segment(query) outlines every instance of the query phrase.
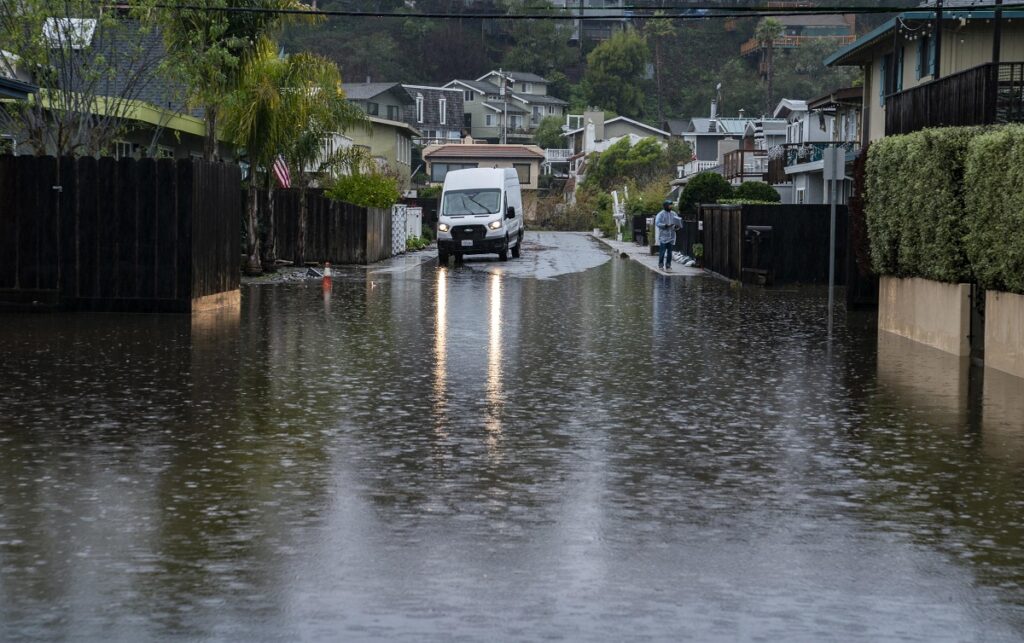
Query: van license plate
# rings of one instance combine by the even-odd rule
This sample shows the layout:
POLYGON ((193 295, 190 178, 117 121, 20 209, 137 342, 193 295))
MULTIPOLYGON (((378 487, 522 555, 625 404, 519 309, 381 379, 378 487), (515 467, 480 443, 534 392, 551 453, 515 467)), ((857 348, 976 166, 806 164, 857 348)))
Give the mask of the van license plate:
POLYGON ((471 247, 473 244, 473 240, 462 240, 460 244, 464 247, 471 247))

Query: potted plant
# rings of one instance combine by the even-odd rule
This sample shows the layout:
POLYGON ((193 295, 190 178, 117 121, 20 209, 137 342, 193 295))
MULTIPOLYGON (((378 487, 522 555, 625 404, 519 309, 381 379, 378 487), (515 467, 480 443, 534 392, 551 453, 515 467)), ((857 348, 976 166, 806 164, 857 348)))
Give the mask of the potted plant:
POLYGON ((692 253, 693 257, 696 261, 698 267, 703 269, 703 264, 704 248, 702 243, 695 243, 692 247, 692 253))

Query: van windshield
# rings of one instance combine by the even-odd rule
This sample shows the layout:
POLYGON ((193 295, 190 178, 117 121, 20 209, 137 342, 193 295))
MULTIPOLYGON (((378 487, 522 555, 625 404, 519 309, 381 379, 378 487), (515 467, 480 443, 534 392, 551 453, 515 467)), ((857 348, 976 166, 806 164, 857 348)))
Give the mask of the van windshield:
POLYGON ((442 214, 451 216, 499 213, 500 209, 501 195, 500 190, 494 189, 484 189, 482 190, 462 190, 446 192, 443 197, 442 214))

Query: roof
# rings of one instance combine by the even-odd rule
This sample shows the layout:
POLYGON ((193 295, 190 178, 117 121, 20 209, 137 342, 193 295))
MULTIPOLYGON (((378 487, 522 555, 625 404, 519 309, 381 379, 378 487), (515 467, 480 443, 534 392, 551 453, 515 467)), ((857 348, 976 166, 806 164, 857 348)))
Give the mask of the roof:
POLYGON ((663 129, 674 135, 679 135, 685 133, 690 119, 667 119, 663 124, 663 129))
POLYGON ((447 87, 453 84, 459 84, 469 89, 485 94, 497 94, 499 90, 498 86, 490 83, 472 80, 456 79, 445 84, 444 87, 447 87))
POLYGON ((414 137, 418 137, 421 136, 421 132, 407 123, 399 121, 395 121, 374 116, 367 116, 368 120, 374 123, 392 127, 406 131, 414 137))
POLYGON ((396 96, 404 104, 413 104, 415 101, 401 85, 402 84, 396 82, 388 83, 343 83, 342 88, 349 100, 357 101, 362 100, 368 100, 385 93, 390 92, 396 96))
MULTIPOLYGON (((898 23, 910 21, 934 21, 934 11, 925 9, 904 12, 880 25, 851 43, 839 49, 824 60, 825 66, 858 66, 869 58, 868 51, 871 47, 887 37, 891 40, 891 33, 898 23)), ((994 16, 994 10, 980 10, 964 11, 943 11, 943 21, 952 21, 969 20, 973 22, 979 20, 990 21, 994 16)), ((1004 4, 1003 19, 1024 18, 1024 10, 1009 10, 1004 7, 1022 7, 1020 3, 1004 4)))
MULTIPOLYGON (((614 118, 605 120, 604 125, 606 127, 610 124, 620 121, 623 121, 646 130, 650 131, 655 134, 670 137, 671 133, 623 116, 619 116, 614 118)), ((564 136, 572 135, 584 131, 585 127, 583 128, 579 128, 565 132, 564 136)))
POLYGON ((553 96, 547 95, 521 94, 519 93, 512 93, 513 98, 517 99, 525 103, 539 104, 568 105, 568 102, 553 96))
MULTIPOLYGON (((506 104, 504 102, 500 101, 489 100, 484 102, 484 106, 498 112, 502 112, 505 111, 506 104)), ((507 103, 508 112, 520 114, 525 114, 530 112, 512 102, 507 103)))
POLYGON ((829 93, 806 102, 809 109, 820 109, 833 107, 840 104, 862 104, 864 87, 849 87, 835 90, 829 93))
POLYGON ((424 159, 454 158, 465 159, 514 159, 543 160, 545 155, 542 149, 534 145, 501 145, 479 144, 446 144, 435 146, 429 146, 422 153, 424 159))
POLYGON ((795 112, 806 112, 808 109, 807 102, 802 100, 790 99, 784 99, 786 98, 780 100, 773 113, 774 118, 784 118, 789 114, 795 112))
MULTIPOLYGON (((502 73, 507 76, 511 77, 512 80, 516 82, 523 82, 548 83, 546 79, 536 74, 525 72, 503 70, 502 73)), ((477 79, 478 81, 482 81, 487 78, 498 73, 497 71, 493 70, 477 79)))
POLYGON ((38 87, 29 83, 23 82, 19 80, 11 79, 0 76, 0 97, 7 98, 24 99, 38 91, 38 87))
POLYGON ((461 90, 456 88, 450 88, 446 86, 428 85, 406 84, 402 84, 402 87, 407 90, 412 89, 417 89, 434 91, 438 91, 461 92, 461 90))

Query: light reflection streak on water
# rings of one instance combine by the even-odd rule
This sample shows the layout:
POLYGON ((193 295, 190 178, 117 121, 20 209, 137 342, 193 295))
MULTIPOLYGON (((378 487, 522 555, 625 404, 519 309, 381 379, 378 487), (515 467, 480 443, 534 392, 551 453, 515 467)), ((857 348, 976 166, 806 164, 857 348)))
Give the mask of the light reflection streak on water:
POLYGON ((434 338, 434 355, 433 416, 435 420, 435 432, 440 437, 446 437, 447 373, 447 271, 444 267, 437 271, 437 285, 434 338))
POLYGON ((489 334, 486 403, 486 428, 488 432, 487 444, 493 458, 498 455, 497 451, 501 436, 502 429, 500 415, 502 400, 501 364, 502 358, 502 290, 501 275, 496 273, 491 275, 489 298, 489 334))

